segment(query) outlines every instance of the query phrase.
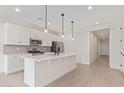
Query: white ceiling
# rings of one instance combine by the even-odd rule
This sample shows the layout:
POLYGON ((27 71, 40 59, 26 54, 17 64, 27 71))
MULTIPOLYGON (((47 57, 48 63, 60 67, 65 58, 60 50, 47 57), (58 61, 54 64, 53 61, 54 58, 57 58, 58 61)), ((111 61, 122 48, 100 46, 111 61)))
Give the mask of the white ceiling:
POLYGON ((107 29, 96 30, 98 31, 93 31, 93 32, 99 40, 102 40, 109 39, 109 37, 110 29, 106 28, 107 29))
MULTIPOLYGON (((88 6, 84 5, 50 5, 48 7, 48 21, 52 24, 48 26, 50 27, 49 28, 57 31, 61 31, 61 13, 64 13, 65 15, 65 31, 69 31, 71 30, 71 26, 70 21, 73 20, 74 20, 74 31, 81 30, 82 30, 83 27, 91 26, 92 25, 96 25, 95 23, 97 20, 100 24, 109 23, 115 20, 123 20, 124 18, 124 14, 123 9, 124 11, 124 6, 93 6, 93 8, 92 10, 88 10, 88 6)), ((37 25, 43 26, 44 24, 44 6, 37 5, 15 6, 2 6, 1 4, 0 9, 0 17, 3 17, 15 19, 23 21, 30 22, 37 25), (19 8, 20 10, 20 12, 16 12, 15 9, 15 8, 19 8), (40 17, 42 17, 43 20, 41 21, 40 21, 36 19, 40 17)))

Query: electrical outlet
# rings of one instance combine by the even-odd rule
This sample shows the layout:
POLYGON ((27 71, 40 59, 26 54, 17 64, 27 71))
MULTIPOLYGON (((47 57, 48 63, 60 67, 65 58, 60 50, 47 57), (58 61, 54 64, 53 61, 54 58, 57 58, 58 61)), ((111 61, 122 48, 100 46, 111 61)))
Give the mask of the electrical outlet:
POLYGON ((122 30, 122 27, 120 27, 120 30, 122 30))
POLYGON ((121 67, 124 65, 120 64, 120 68, 121 67))
POLYGON ((119 41, 122 42, 122 40, 119 41))

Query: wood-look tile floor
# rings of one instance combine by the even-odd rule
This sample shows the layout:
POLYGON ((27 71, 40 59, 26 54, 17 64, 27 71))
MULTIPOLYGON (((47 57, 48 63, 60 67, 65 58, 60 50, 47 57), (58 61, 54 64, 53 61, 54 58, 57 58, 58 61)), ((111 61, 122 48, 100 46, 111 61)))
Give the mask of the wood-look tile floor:
MULTIPOLYGON (((109 68, 109 61, 108 57, 101 56, 103 57, 100 57, 94 62, 90 65, 86 65, 78 64, 77 69, 74 70, 64 76, 49 84, 48 87, 79 87, 94 86, 98 86, 96 87, 103 86, 124 86, 124 77, 122 73, 118 70, 114 70, 109 68)), ((21 73, 18 73, 6 76, 7 75, 1 74, 0 75, 0 87, 27 87, 26 83, 25 85, 24 83, 23 76, 23 72, 19 72, 21 73)))
POLYGON ((103 86, 103 87, 108 86, 124 86, 124 75, 118 70, 110 69, 109 66, 109 58, 106 56, 102 56, 100 57, 94 62, 90 65, 89 66, 87 65, 83 65, 81 64, 77 66, 79 67, 66 75, 62 77, 48 85, 50 88, 50 86, 53 87, 79 87, 92 86, 96 87, 103 86))

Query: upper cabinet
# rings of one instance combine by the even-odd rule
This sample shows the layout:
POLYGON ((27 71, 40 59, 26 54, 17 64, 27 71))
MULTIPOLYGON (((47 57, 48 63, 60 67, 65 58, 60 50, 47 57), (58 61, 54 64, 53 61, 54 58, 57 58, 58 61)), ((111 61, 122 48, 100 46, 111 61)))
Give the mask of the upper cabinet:
POLYGON ((9 23, 5 23, 5 35, 4 33, 5 37, 5 44, 16 45, 29 45, 29 29, 23 26, 18 25, 9 23))
POLYGON ((40 31, 33 29, 30 28, 30 38, 33 39, 41 39, 41 37, 40 34, 41 36, 41 31, 40 31))
POLYGON ((30 38, 33 39, 37 39, 42 40, 42 46, 47 46, 47 34, 46 34, 43 32, 37 30, 31 29, 30 30, 30 38))
POLYGON ((18 37, 18 25, 11 24, 9 23, 5 23, 5 32, 4 30, 5 34, 4 33, 5 37, 5 44, 12 44, 13 45, 18 43, 18 39, 17 41, 18 37))
POLYGON ((30 36, 29 29, 26 27, 21 27, 20 25, 20 29, 18 31, 18 45, 29 45, 30 44, 29 39, 30 41, 30 36))
POLYGON ((52 46, 52 41, 55 41, 62 42, 62 38, 56 35, 50 34, 49 33, 47 34, 41 31, 36 30, 32 28, 30 28, 23 26, 19 25, 6 22, 5 25, 5 43, 3 44, 10 45, 30 45, 30 38, 33 39, 37 39, 42 40, 42 46, 52 46))
POLYGON ((43 32, 42 31, 40 37, 42 41, 42 46, 47 46, 47 34, 43 32))

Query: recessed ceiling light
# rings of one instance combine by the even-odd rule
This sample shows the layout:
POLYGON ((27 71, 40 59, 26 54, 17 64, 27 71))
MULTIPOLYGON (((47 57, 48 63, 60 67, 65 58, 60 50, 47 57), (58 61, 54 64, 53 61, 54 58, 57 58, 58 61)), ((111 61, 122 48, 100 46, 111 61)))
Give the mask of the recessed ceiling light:
POLYGON ((92 6, 90 6, 89 5, 88 10, 92 10, 92 6))
POLYGON ((95 22, 95 24, 99 24, 99 22, 95 22))
POLYGON ((18 12, 20 12, 20 9, 18 8, 14 9, 18 12))

